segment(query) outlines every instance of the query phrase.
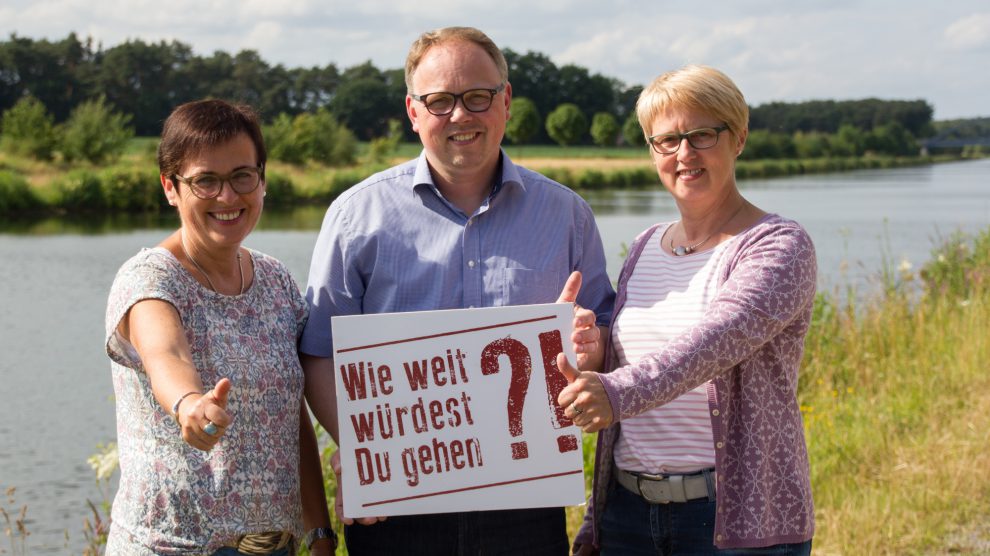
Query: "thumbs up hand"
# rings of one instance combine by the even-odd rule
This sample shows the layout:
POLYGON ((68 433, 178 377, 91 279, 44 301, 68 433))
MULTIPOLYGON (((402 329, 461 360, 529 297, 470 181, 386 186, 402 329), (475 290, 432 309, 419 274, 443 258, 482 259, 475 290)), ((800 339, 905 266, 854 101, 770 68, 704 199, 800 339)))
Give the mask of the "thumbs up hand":
POLYGON ((556 303, 574 302, 573 332, 571 339, 577 359, 577 368, 584 370, 600 370, 604 354, 604 335, 601 328, 596 325, 596 316, 594 312, 578 305, 576 301, 582 282, 582 274, 578 271, 573 271, 569 277, 556 303))
POLYGON ((569 383, 560 393, 557 400, 559 405, 565 408, 565 415, 586 433, 593 433, 608 427, 614 420, 612 408, 606 392, 599 378, 598 373, 589 371, 581 371, 572 366, 564 354, 559 354, 557 358, 557 367, 569 383))
POLYGON ((226 410, 228 399, 232 384, 229 379, 223 377, 212 390, 200 396, 194 395, 189 396, 180 406, 176 417, 180 425, 183 439, 191 446, 200 450, 207 451, 211 450, 224 434, 233 420, 226 410))

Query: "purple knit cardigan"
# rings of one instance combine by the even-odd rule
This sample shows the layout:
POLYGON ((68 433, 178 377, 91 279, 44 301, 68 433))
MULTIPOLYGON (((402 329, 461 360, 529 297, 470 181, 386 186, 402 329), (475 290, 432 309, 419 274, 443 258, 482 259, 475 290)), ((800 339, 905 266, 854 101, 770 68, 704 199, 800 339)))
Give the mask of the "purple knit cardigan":
MULTIPOLYGON (((619 368, 609 339, 605 354, 606 372, 601 377, 617 423, 599 433, 593 491, 576 543, 599 545, 599 520, 613 476, 613 449, 619 434, 620 421, 666 403, 711 379, 708 395, 716 459, 717 491, 714 545, 720 548, 744 548, 803 542, 813 538, 814 516, 807 451, 796 393, 804 338, 809 326, 816 286, 817 268, 813 243, 803 228, 795 222, 770 213, 736 238, 722 256, 727 258, 717 293, 701 321, 635 364, 619 368)), ((613 320, 626 302, 626 286, 638 259, 659 223, 637 236, 620 274, 613 320)))

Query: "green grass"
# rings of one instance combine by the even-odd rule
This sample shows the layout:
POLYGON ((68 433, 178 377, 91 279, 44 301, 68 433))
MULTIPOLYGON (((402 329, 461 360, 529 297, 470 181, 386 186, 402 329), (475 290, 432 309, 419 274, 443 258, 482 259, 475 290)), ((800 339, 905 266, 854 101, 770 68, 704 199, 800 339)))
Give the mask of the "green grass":
POLYGON ((818 528, 814 545, 817 554, 919 554, 938 549, 965 552, 969 549, 948 541, 960 527, 973 526, 990 516, 990 471, 986 450, 990 443, 990 374, 986 373, 990 350, 990 254, 989 229, 975 239, 975 248, 962 238, 953 238, 937 251, 920 273, 885 271, 886 287, 874 297, 862 302, 839 302, 837 295, 819 295, 814 322, 807 339, 800 395, 810 453, 818 528), (911 284, 921 280, 925 283, 921 297, 912 294, 911 284))

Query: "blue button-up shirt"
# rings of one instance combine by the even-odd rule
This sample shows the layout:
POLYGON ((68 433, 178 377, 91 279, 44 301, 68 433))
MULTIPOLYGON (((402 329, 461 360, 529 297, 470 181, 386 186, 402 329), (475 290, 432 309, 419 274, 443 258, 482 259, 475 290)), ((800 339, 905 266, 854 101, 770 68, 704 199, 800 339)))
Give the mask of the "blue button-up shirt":
POLYGON ((571 271, 581 270, 584 281, 576 302, 596 312, 600 324, 607 324, 615 294, 608 280, 602 242, 589 205, 573 191, 537 173, 515 166, 503 151, 501 158, 501 175, 487 200, 472 214, 468 216, 444 198, 434 184, 425 155, 372 176, 343 193, 328 209, 314 250, 307 287, 310 316, 301 341, 301 352, 329 358, 333 353, 330 316, 515 305, 555 302, 571 271))

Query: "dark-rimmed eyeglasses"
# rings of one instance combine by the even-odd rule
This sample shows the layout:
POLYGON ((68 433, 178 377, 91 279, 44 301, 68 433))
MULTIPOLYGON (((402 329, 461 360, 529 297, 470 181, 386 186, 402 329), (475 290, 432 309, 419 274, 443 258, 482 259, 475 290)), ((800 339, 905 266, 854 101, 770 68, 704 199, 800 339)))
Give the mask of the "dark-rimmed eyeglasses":
POLYGON ((473 89, 457 94, 446 92, 436 92, 420 95, 409 93, 411 98, 424 104, 428 112, 437 116, 443 116, 452 113, 459 98, 466 111, 477 113, 487 111, 492 104, 494 97, 507 86, 504 82, 492 89, 473 89))
POLYGON ((711 148, 717 145, 720 133, 729 129, 728 125, 724 125, 711 128, 701 128, 688 131, 684 133, 677 133, 659 134, 648 138, 647 141, 656 152, 660 154, 672 154, 677 152, 681 145, 683 140, 686 139, 692 148, 701 150, 711 148))
POLYGON ((222 175, 211 173, 204 173, 186 177, 174 175, 173 178, 188 185, 193 194, 204 200, 209 200, 217 197, 220 193, 224 183, 229 183, 234 192, 241 195, 253 192, 259 185, 263 176, 263 167, 254 167, 240 168, 226 175, 222 175))

